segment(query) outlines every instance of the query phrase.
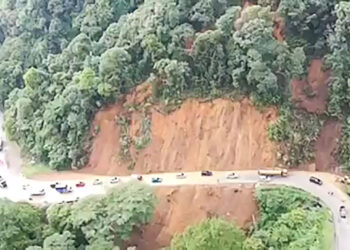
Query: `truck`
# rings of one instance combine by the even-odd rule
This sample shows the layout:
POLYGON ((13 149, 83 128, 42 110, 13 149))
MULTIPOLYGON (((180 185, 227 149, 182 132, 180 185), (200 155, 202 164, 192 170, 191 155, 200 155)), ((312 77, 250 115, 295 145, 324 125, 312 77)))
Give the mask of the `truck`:
POLYGON ((280 176, 284 177, 288 176, 288 171, 287 169, 283 169, 277 168, 275 169, 268 169, 258 170, 258 174, 261 176, 280 176))
POLYGON ((73 187, 68 187, 68 185, 59 185, 61 184, 55 186, 56 191, 62 194, 65 193, 71 193, 73 191, 72 188, 73 187))
POLYGON ((0 176, 0 188, 7 188, 7 184, 5 180, 0 176))

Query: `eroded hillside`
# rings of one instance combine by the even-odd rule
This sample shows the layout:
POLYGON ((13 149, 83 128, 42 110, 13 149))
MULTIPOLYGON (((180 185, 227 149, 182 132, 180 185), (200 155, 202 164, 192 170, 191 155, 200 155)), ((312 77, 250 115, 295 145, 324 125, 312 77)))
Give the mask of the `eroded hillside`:
POLYGON ((228 220, 237 224, 240 228, 247 229, 252 225, 253 218, 258 219, 258 211, 257 204, 255 200, 254 189, 253 185, 235 186, 221 186, 217 187, 201 186, 164 187, 156 189, 156 194, 158 198, 158 204, 155 211, 152 223, 143 227, 134 234, 131 240, 131 245, 137 245, 138 249, 147 250, 152 250, 168 246, 174 234, 183 232, 186 227, 197 224, 200 221, 210 217, 221 216, 228 220))
POLYGON ((98 132, 95 136, 91 155, 87 171, 98 174, 128 174, 130 170, 139 173, 185 171, 191 171, 209 169, 213 170, 256 169, 263 166, 267 167, 276 165, 276 153, 275 145, 267 138, 267 125, 276 118, 276 109, 268 108, 260 112, 246 99, 233 102, 228 99, 218 99, 206 102, 192 99, 186 101, 176 110, 168 114, 163 113, 160 106, 146 107, 150 105, 144 102, 149 92, 147 84, 126 97, 124 107, 119 103, 102 110, 96 115, 93 127, 98 128, 98 132), (134 142, 146 131, 142 131, 142 121, 146 115, 151 118, 150 141, 143 149, 138 149, 134 142), (130 159, 122 160, 121 151, 126 149, 123 143, 123 126, 127 126, 128 136, 130 142, 127 146, 130 153, 130 159), (127 117, 128 125, 122 125, 117 121, 122 117, 127 117), (140 105, 139 110, 127 111, 126 107, 130 107, 140 105), (149 111, 143 111, 145 106, 149 111), (130 160, 134 163, 130 167, 130 160))

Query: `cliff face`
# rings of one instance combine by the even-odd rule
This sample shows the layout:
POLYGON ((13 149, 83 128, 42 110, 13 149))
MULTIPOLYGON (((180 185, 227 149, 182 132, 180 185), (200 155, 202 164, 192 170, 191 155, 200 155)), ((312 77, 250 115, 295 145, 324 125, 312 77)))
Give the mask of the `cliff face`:
MULTIPOLYGON (((137 150, 132 144, 129 149, 132 161, 134 162, 134 172, 141 173, 183 171, 191 171, 209 169, 213 170, 256 169, 260 167, 272 167, 276 162, 275 156, 276 154, 275 145, 268 140, 266 129, 270 121, 276 120, 276 110, 271 108, 261 112, 251 105, 247 99, 237 102, 224 99, 218 99, 211 102, 200 102, 196 100, 187 100, 175 111, 169 114, 160 113, 157 107, 150 107, 148 114, 151 120, 151 141, 143 150, 137 150)), ((96 116, 93 126, 100 129, 94 139, 89 164, 85 171, 101 174, 129 174, 128 161, 122 162, 119 157, 121 148, 120 142, 121 128, 117 124, 118 117, 125 115, 125 110, 120 103, 99 112, 96 116)), ((135 138, 140 132, 142 115, 138 111, 128 112, 129 121, 129 138, 135 138)), ((146 93, 139 89, 127 97, 126 103, 134 104, 143 100, 136 92, 146 93)))

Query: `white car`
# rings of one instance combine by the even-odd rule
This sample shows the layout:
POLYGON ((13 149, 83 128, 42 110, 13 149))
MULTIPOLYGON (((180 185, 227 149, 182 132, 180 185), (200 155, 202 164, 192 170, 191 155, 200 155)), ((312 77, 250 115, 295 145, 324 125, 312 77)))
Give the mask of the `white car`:
POLYGON ((226 177, 226 179, 237 179, 238 177, 239 176, 235 173, 229 173, 226 177))
POLYGON ((271 180, 272 179, 268 176, 266 176, 260 175, 259 177, 261 181, 266 182, 270 182, 271 180))
POLYGON ((120 182, 119 178, 117 177, 113 177, 110 181, 111 184, 115 184, 120 182))
POLYGON ((95 179, 93 183, 93 185, 102 185, 103 184, 102 180, 98 179, 95 179))
POLYGON ((178 174, 176 175, 176 179, 186 179, 186 175, 183 173, 178 174))
POLYGON ((40 190, 31 191, 30 196, 44 196, 45 194, 45 190, 43 189, 38 189, 40 190))

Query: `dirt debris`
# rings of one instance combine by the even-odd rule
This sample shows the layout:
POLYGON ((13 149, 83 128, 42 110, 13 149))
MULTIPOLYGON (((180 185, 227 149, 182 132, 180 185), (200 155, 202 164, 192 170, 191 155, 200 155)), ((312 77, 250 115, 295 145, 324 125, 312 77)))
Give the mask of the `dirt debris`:
POLYGON ((168 246, 174 234, 183 232, 187 226, 196 224, 206 218, 216 216, 220 216, 236 224, 244 229, 248 229, 252 224, 253 214, 257 220, 258 210, 254 195, 254 186, 249 184, 241 186, 193 186, 171 187, 165 187, 157 188, 156 192, 159 202, 156 209, 152 223, 143 227, 133 235, 130 245, 137 246, 137 249, 148 250, 153 250, 168 246))
POLYGON ((336 155, 338 150, 338 142, 340 138, 341 134, 341 123, 338 121, 334 121, 330 120, 325 123, 316 142, 315 147, 315 162, 317 171, 335 171, 339 164, 336 159, 336 155))
MULTIPOLYGON (((169 114, 160 113, 157 106, 151 107, 149 112, 152 121, 151 134, 151 142, 145 149, 137 150, 133 147, 129 148, 134 162, 133 172, 141 173, 189 171, 195 171, 208 169, 215 170, 245 170, 274 166, 276 162, 275 152, 276 146, 267 138, 267 126, 271 122, 276 120, 276 108, 269 108, 261 112, 257 110, 247 99, 235 102, 224 99, 217 99, 208 103, 191 99, 184 102, 180 108, 169 114)), ((89 164, 83 171, 94 174, 121 175, 128 175, 132 172, 128 168, 127 164, 119 161, 120 143, 120 129, 115 121, 117 117, 125 111, 125 104, 118 103, 98 112, 93 123, 93 127, 99 127, 99 132, 94 139, 89 164)), ((140 134, 141 115, 134 111, 130 116, 130 139, 140 134)), ((137 94, 133 93, 131 95, 137 99, 137 94)))
POLYGON ((310 64, 308 70, 308 74, 307 78, 302 80, 292 79, 291 83, 292 93, 292 100, 296 103, 297 107, 302 108, 306 110, 311 113, 322 114, 326 111, 327 106, 328 102, 328 86, 330 75, 330 71, 323 71, 323 61, 320 59, 313 59, 310 64))

